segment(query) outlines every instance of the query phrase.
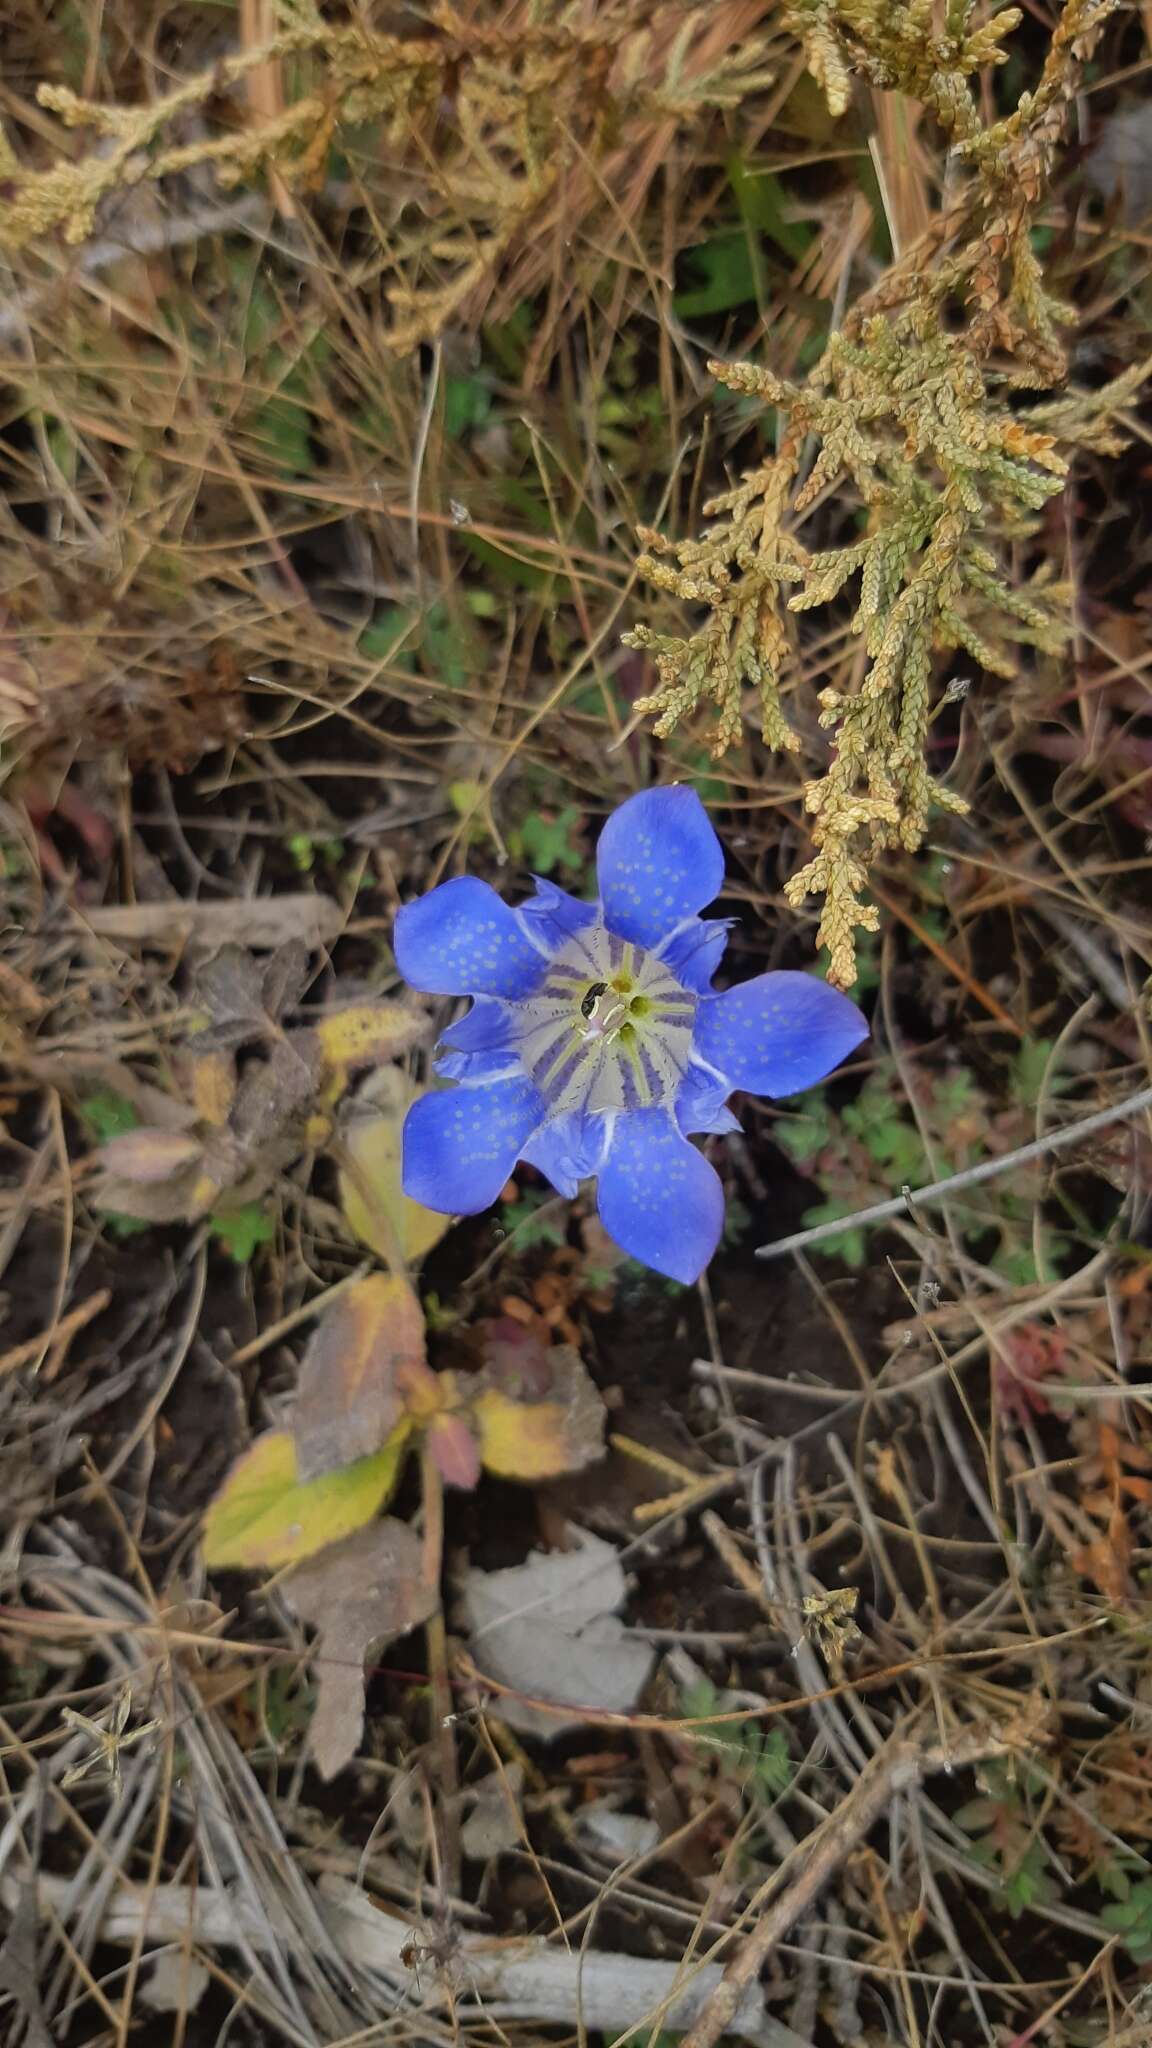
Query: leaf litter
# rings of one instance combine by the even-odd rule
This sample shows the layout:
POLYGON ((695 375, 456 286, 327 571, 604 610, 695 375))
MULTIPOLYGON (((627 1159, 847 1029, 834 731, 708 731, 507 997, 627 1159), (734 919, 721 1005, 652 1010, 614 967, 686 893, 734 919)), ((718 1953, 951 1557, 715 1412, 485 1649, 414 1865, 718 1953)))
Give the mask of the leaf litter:
MULTIPOLYGON (((405 44, 290 9, 307 50, 258 47, 265 10, 185 9, 153 82, 114 0, 88 36, 88 107, 65 138, 36 88, 63 93, 59 10, 18 7, 6 30, 5 192, 80 199, 95 177, 117 225, 75 245, 63 315, 51 231, 12 251, 3 450, 13 570, 2 623, 1 1137, 4 1782, 2 2029, 65 2043, 148 2030, 148 1945, 171 1943, 172 2037, 217 2039, 236 1972, 253 2042, 309 2048, 375 2031, 703 2030, 773 2042, 1144 2043, 1152 1903, 1145 1842, 1146 1582, 1152 1535, 1144 1125, 866 1236, 850 1218, 870 1198, 1028 1141, 1139 1090, 1147 1070, 1147 451, 1133 382, 1116 460, 1087 439, 1033 538, 1006 534, 1013 599, 1067 613, 1073 658, 1032 648, 993 682, 978 617, 958 675, 928 646, 906 709, 937 699, 925 764, 972 812, 934 818, 921 856, 890 846, 876 877, 885 930, 857 952, 875 1043, 836 1090, 761 1112, 707 1149, 724 1176, 732 1236, 702 1299, 656 1290, 607 1243, 585 1203, 552 1201, 530 1172, 460 1230, 403 1200, 398 1135, 443 1016, 398 1001, 388 938, 397 904, 465 866, 517 897, 525 861, 589 895, 597 824, 635 786, 693 782, 724 829, 743 966, 816 968, 811 929, 779 904, 811 835, 805 797, 829 769, 817 713, 867 712, 854 593, 768 644, 797 751, 770 759, 757 738, 750 642, 731 641, 733 752, 710 764, 703 713, 656 753, 631 716, 655 680, 649 655, 613 651, 638 614, 620 534, 664 505, 674 538, 713 491, 756 520, 742 468, 790 449, 778 413, 706 391, 699 365, 713 351, 800 388, 835 325, 854 349, 912 279, 938 278, 953 335, 985 333, 965 435, 1017 348, 995 241, 954 232, 975 188, 1016 156, 1019 82, 1036 89, 1046 152, 1067 110, 1078 132, 1038 217, 1020 180, 996 202, 1026 280, 1031 248, 1046 272, 1036 314, 1072 342, 1062 413, 1148 355, 1140 18, 1080 0, 1005 28, 951 8, 975 66, 897 79, 932 10, 888 6, 599 10, 594 29, 515 8, 499 38, 467 12, 405 44), (475 1680, 462 1603, 428 1611, 362 1703, 364 1662, 413 1604, 412 1541, 457 1576, 557 1557, 559 1499, 610 1542, 631 1590, 584 1632, 643 1616, 651 1669, 618 1723, 522 1740, 475 1680), (346 1660, 310 1644, 316 1698, 354 1761, 319 1795, 291 1580, 336 1574, 345 1548, 389 1546, 391 1498, 409 1568, 367 1577, 346 1660), (417 1271, 427 1341, 391 1381, 355 1321, 320 1338, 334 1400, 301 1424, 306 1337, 367 1253, 379 1282, 417 1271), (799 1226, 814 1199, 843 1219, 840 1244, 771 1274, 740 1247, 799 1226), (665 1491, 646 1521, 604 1434, 620 1417, 665 1491), (184 1599, 204 1490, 240 1454, 208 1518, 208 1598, 184 1599), (725 267, 741 289, 675 333, 666 308, 725 267), (308 117, 315 132, 266 158, 261 124, 308 117), (235 122, 221 77, 237 51, 256 90, 235 122), (430 347, 361 348, 400 316, 430 347), (612 1842, 648 1860, 602 1889, 612 1842), (169 145, 213 155, 151 177, 169 145), (429 144, 428 106, 464 109, 429 144), (1009 124, 980 171, 987 117, 1009 124), (108 1719, 131 1675, 136 1718, 108 1719), (122 155, 124 112, 150 129, 122 155)), ((755 575, 872 544, 888 510, 832 468, 824 433, 820 494, 734 555, 726 584, 651 600, 657 643, 717 623, 755 575)), ((1027 445, 1033 394, 1009 388, 1008 461, 1027 445)))

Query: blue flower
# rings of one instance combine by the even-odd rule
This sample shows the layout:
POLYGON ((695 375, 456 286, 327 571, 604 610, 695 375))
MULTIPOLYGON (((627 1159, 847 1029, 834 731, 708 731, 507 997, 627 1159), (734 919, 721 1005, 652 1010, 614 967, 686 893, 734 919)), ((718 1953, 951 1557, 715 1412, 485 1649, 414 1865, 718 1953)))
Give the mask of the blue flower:
POLYGON ((399 911, 394 949, 401 974, 419 991, 473 997, 471 1010, 444 1033, 436 1068, 458 1086, 425 1095, 410 1108, 404 1128, 403 1185, 409 1197, 438 1212, 477 1214, 496 1199, 519 1159, 533 1164, 564 1196, 574 1196, 582 1179, 597 1178, 600 1220, 623 1252, 679 1282, 695 1281, 716 1249, 723 1221, 722 1183, 689 1136, 739 1129, 725 1103, 735 1089, 787 1097, 820 1081, 868 1034, 857 1005, 818 979, 800 972, 769 972, 719 995, 710 989, 730 924, 698 916, 724 884, 723 852, 697 795, 685 786, 648 790, 626 801, 606 822, 597 849, 599 900, 585 903, 541 878, 531 899, 514 910, 476 877, 452 879, 399 911))

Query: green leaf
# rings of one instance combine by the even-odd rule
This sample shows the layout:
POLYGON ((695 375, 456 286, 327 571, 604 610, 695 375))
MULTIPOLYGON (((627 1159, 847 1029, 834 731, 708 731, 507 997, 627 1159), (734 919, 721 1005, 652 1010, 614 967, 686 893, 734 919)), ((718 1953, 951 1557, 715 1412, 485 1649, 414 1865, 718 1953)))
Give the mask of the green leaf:
MULTIPOLYGON (((822 1255, 838 1257, 853 1270, 861 1270, 867 1262, 867 1241, 865 1231, 857 1226, 829 1238, 816 1248, 822 1255)), ((802 1219, 805 1228, 836 1220, 852 1213, 852 1204, 830 1199, 806 1211, 802 1219)))
POLYGON ((774 173, 750 169, 742 155, 735 153, 728 159, 727 168, 729 180, 746 226, 768 237, 790 260, 795 261, 804 255, 812 243, 814 231, 808 224, 787 219, 785 189, 774 173))
MULTIPOLYGON (((1023 1106, 1033 1108, 1039 1101, 1054 1044, 1050 1039, 1026 1040, 1019 1048, 1012 1063, 1012 1091, 1015 1099, 1023 1106)), ((1059 1093, 1068 1086, 1068 1077, 1052 1074, 1047 1083, 1050 1094, 1059 1093)))
POLYGON ((397 606, 390 606, 377 609, 372 623, 361 633, 357 650, 369 660, 390 662, 392 666, 411 672, 416 666, 415 648, 418 640, 419 621, 416 614, 397 606))
POLYGON ((815 1157, 832 1141, 832 1117, 824 1095, 813 1091, 807 1099, 804 1111, 779 1118, 773 1132, 776 1141, 792 1158, 801 1163, 809 1161, 815 1157))
POLYGON ((510 837, 513 852, 535 872, 547 876, 557 868, 571 873, 584 867, 584 853, 577 840, 583 821, 581 812, 576 806, 568 805, 555 814, 531 812, 510 837))
POLYGON ((569 594, 569 579, 513 550, 513 544, 501 545, 464 528, 458 537, 463 548, 491 577, 509 587, 536 593, 548 592, 555 601, 569 594))
POLYGON ((84 1098, 79 1107, 79 1114, 88 1134, 95 1142, 103 1144, 115 1137, 123 1135, 137 1128, 140 1120, 134 1107, 125 1097, 110 1089, 98 1091, 84 1098))
POLYGON ((447 375, 444 387, 444 432, 449 441, 457 441, 483 424, 491 410, 492 398, 491 390, 485 382, 474 376, 447 375))
POLYGON ((214 1213, 209 1220, 210 1233, 220 1242, 237 1264, 248 1264, 258 1245, 271 1241, 274 1234, 274 1220, 259 1202, 252 1201, 236 1209, 214 1213))
POLYGON ((700 281, 676 293, 673 299, 673 309, 680 319, 695 319, 737 308, 757 300, 757 280, 747 234, 741 229, 720 233, 684 252, 685 267, 700 281))

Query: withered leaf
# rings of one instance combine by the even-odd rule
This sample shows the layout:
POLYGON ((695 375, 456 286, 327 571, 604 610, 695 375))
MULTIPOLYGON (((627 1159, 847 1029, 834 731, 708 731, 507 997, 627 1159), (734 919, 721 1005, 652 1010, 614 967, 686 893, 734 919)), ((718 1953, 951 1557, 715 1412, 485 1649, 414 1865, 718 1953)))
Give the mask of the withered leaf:
POLYGON ((439 1589, 422 1578, 422 1542, 407 1525, 388 1517, 329 1547, 292 1573, 284 1590, 299 1616, 319 1631, 315 1652, 317 1702, 309 1734, 309 1747, 323 1778, 331 1779, 356 1753, 362 1731, 365 1700, 364 1662, 374 1652, 428 1618, 438 1605, 439 1589))
POLYGON ((189 1134, 147 1126, 139 1126, 110 1139, 102 1146, 99 1157, 102 1169, 108 1173, 145 1186, 167 1182, 184 1173, 200 1159, 202 1148, 199 1140, 189 1134))
POLYGON ((238 945, 227 945, 200 969, 195 978, 190 998, 193 1006, 206 1012, 211 1022, 199 1036, 203 1049, 233 1047, 267 1036, 287 1009, 297 1001, 310 979, 308 949, 302 940, 290 940, 276 949, 265 961, 259 961, 238 945))
POLYGON ((310 1479, 376 1452, 401 1421, 407 1406, 402 1368, 424 1364, 425 1330, 420 1302, 405 1279, 372 1274, 357 1282, 335 1301, 315 1331, 302 1360, 293 1425, 300 1475, 310 1479))
POLYGON ((269 1044, 266 1060, 247 1063, 242 1075, 230 1116, 231 1127, 240 1146, 249 1153, 281 1136, 286 1126, 313 1098, 319 1076, 318 1052, 307 1044, 308 1034, 291 1033, 269 1044), (296 1042, 298 1037, 306 1043, 302 1046, 296 1042))

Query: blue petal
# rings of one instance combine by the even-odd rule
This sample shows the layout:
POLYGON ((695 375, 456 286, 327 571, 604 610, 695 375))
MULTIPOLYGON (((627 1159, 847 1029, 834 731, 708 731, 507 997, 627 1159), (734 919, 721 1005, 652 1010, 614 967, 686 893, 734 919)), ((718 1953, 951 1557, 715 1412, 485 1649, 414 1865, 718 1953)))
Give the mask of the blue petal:
POLYGON ((599 1173, 609 1128, 605 1116, 593 1116, 580 1112, 570 1112, 552 1119, 535 1132, 523 1151, 522 1158, 541 1172, 561 1195, 571 1198, 577 1194, 580 1182, 599 1173))
POLYGON ((545 1114, 541 1094, 527 1079, 510 1079, 475 1088, 460 1088, 424 1095, 409 1110, 404 1124, 402 1184, 405 1195, 431 1209, 448 1214, 477 1214, 494 1202, 508 1179, 527 1139, 545 1114))
POLYGON ((511 1005, 489 997, 477 997, 468 1012, 453 1022, 444 1033, 437 1048, 435 1062, 437 1073, 461 1081, 490 1077, 519 1068, 517 1012, 511 1005))
POLYGON ((453 1021, 443 1032, 440 1044, 461 1052, 478 1052, 512 1044, 517 1036, 517 1014, 510 1005, 500 1000, 485 996, 478 996, 473 1000, 471 1008, 453 1021))
POLYGON ((723 853, 698 795, 685 785, 643 791, 620 806, 606 822, 597 848, 597 864, 604 919, 610 930, 628 941, 654 949, 682 923, 714 899, 724 882, 723 853))
POLYGON ((775 1097, 790 1096, 820 1081, 868 1035, 868 1026, 859 1008, 847 997, 810 974, 782 971, 764 974, 721 995, 705 998, 699 1003, 692 1049, 729 1079, 731 1086, 775 1097))
POLYGON ((724 1078, 690 1063, 676 1099, 675 1111, 677 1124, 684 1135, 701 1134, 727 1134, 741 1129, 739 1121, 726 1106, 731 1084, 724 1078))
POLYGON ((598 1204, 602 1225, 623 1251, 662 1274, 686 1284, 698 1279, 717 1247, 723 1222, 724 1202, 720 1179, 702 1155, 682 1137, 667 1112, 653 1108, 619 1117, 599 1179, 598 1204))
POLYGON ((428 993, 456 995, 479 993, 520 999, 533 993, 547 969, 546 948, 533 944, 518 916, 486 883, 466 875, 449 881, 401 909, 395 920, 393 943, 399 972, 413 987, 428 993))
POLYGON ((540 938, 550 951, 555 951, 568 938, 594 921, 597 915, 597 905, 578 900, 566 891, 542 877, 534 876, 535 894, 520 906, 518 913, 535 935, 540 938))
POLYGON ((659 949, 660 956, 683 986, 696 993, 705 994, 710 992, 712 980, 725 949, 729 931, 736 920, 704 920, 695 917, 663 942, 659 949))

